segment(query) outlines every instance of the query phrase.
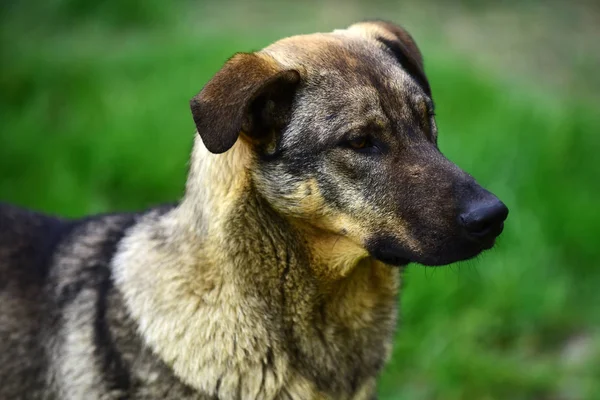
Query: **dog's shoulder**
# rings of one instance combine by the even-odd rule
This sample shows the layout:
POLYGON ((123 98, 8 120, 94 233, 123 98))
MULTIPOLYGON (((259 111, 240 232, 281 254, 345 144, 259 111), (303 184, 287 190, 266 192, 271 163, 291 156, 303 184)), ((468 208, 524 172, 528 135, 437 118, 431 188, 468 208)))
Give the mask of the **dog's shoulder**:
POLYGON ((48 310, 48 303, 44 295, 44 290, 51 268, 51 260, 57 245, 70 226, 68 221, 48 216, 6 204, 0 203, 0 321, 0 335, 3 339, 0 343, 0 381, 8 383, 0 388, 0 398, 15 398, 26 389, 31 393, 42 393, 44 378, 41 372, 44 367, 44 350, 37 337, 43 330, 43 320, 48 310))
POLYGON ((12 282, 22 286, 43 285, 54 266, 67 264, 83 266, 86 262, 96 264, 108 264, 120 239, 124 236, 128 228, 134 225, 143 216, 150 214, 161 215, 174 207, 174 205, 165 205, 141 212, 102 214, 76 219, 68 219, 51 216, 4 203, 0 203, 0 282, 12 282))
POLYGON ((93 274, 110 275, 109 266, 121 241, 133 227, 149 218, 159 218, 172 209, 175 205, 166 205, 139 212, 126 212, 101 214, 70 221, 67 224, 67 228, 62 230, 60 238, 53 251, 53 258, 54 270, 52 274, 57 276, 64 284, 72 279, 79 280, 84 279, 86 275, 93 274))
MULTIPOLYGON (((121 241, 136 224, 149 218, 159 218, 174 206, 164 206, 138 213, 121 213, 96 215, 79 219, 65 219, 53 217, 6 204, 0 204, 0 319, 5 322, 0 326, 0 337, 9 337, 8 341, 0 342, 0 381, 11 381, 10 385, 0 386, 0 398, 13 398, 20 393, 57 393, 59 397, 81 398, 102 375, 104 381, 116 382, 120 369, 114 370, 116 345, 109 339, 114 333, 107 320, 114 315, 125 315, 112 284, 110 264, 121 241), (80 365, 86 372, 72 369, 71 365, 80 365), (48 381, 53 381, 52 387, 46 387, 48 381), (64 338, 77 337, 74 342, 64 338)), ((133 337, 135 332, 133 327, 121 336, 133 337)), ((93 389, 101 393, 106 389, 102 386, 93 389)), ((127 319, 119 316, 119 323, 127 319)))

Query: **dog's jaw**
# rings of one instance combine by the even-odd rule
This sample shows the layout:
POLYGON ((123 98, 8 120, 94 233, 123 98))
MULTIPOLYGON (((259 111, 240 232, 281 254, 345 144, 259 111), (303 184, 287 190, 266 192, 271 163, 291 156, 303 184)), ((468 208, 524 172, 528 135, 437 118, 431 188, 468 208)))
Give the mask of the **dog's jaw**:
POLYGON ((332 283, 344 278, 363 260, 369 257, 368 253, 364 248, 345 236, 338 234, 325 231, 306 224, 302 222, 294 221, 296 228, 301 232, 301 236, 306 239, 306 243, 311 255, 311 268, 315 274, 322 282, 332 283))

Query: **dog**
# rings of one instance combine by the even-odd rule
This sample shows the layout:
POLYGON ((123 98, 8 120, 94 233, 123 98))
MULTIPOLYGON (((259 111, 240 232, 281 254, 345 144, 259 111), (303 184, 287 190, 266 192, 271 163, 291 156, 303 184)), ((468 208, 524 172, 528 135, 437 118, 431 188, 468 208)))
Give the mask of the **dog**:
POLYGON ((376 379, 391 354, 401 273, 406 264, 441 265, 469 259, 494 246, 509 211, 502 202, 439 152, 433 102, 420 51, 411 36, 402 27, 386 21, 365 21, 342 30, 285 38, 257 52, 234 54, 191 101, 191 112, 197 128, 184 197, 179 203, 130 214, 106 214, 73 221, 52 217, 2 204, 0 212, 0 399, 376 399, 376 379))

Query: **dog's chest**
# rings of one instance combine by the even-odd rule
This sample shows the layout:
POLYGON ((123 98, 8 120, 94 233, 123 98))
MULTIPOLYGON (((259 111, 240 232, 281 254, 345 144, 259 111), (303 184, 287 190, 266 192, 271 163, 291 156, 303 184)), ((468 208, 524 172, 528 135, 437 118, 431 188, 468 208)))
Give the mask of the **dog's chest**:
POLYGON ((308 378, 320 392, 327 393, 333 398, 363 398, 372 391, 376 377, 391 354, 393 334, 396 322, 396 301, 382 301, 381 303, 352 310, 343 310, 352 316, 332 312, 324 307, 311 318, 298 325, 288 338, 287 349, 293 368, 300 376, 308 378))
MULTIPOLYGON (((133 354, 128 363, 137 369, 131 373, 141 381, 138 387, 147 391, 164 393, 163 388, 168 387, 181 398, 234 399, 324 399, 339 400, 369 399, 374 391, 375 377, 389 354, 391 332, 395 317, 395 307, 389 303, 388 309, 378 308, 376 314, 366 310, 361 313, 362 320, 355 322, 355 326, 343 326, 324 310, 311 321, 298 315, 292 329, 284 329, 285 321, 277 321, 259 299, 244 299, 244 308, 235 306, 232 301, 220 303, 218 307, 195 312, 197 330, 193 338, 185 334, 172 336, 171 345, 179 339, 178 350, 163 347, 158 350, 166 365, 156 361, 148 351, 131 350, 123 353, 133 354), (172 359, 164 357, 176 353, 172 359), (248 307, 248 302, 255 302, 252 307, 248 307)), ((228 297, 227 288, 221 288, 219 295, 228 297)), ((178 327, 171 327, 174 332, 178 327)))
MULTIPOLYGON (((145 241, 133 238, 124 251, 115 258, 115 282, 124 295, 124 302, 144 342, 173 373, 173 377, 210 399, 361 399, 372 393, 375 377, 388 357, 395 322, 398 273, 386 266, 364 267, 352 283, 330 295, 319 295, 305 269, 294 262, 295 257, 274 257, 289 262, 281 268, 275 268, 264 260, 246 261, 218 267, 160 253, 154 254, 136 245, 145 241), (277 271, 289 271, 283 275, 277 271)), ((196 254, 187 250, 176 254, 196 254)))
MULTIPOLYGON (((226 311, 223 315, 243 315, 251 310, 256 312, 248 319, 221 318, 220 321, 229 321, 229 325, 225 324, 215 334, 222 338, 222 343, 230 343, 231 357, 226 361, 226 365, 237 365, 234 369, 222 370, 223 375, 216 379, 215 393, 219 392, 219 399, 235 398, 236 393, 245 394, 240 398, 277 399, 368 399, 374 395, 375 379, 391 353, 392 338, 396 323, 399 274, 385 266, 383 276, 369 275, 368 283, 331 299, 318 298, 321 301, 303 301, 288 290, 280 300, 282 309, 263 303, 258 299, 246 299, 239 308, 226 311), (385 284, 381 288, 381 277, 385 284)), ((205 388, 210 392, 211 383, 207 380, 205 388)), ((293 289, 300 292, 301 288, 292 284, 293 289)))
POLYGON ((188 345, 188 351, 176 360, 168 360, 164 363, 156 358, 151 351, 128 336, 129 328, 115 326, 115 337, 121 345, 121 354, 134 369, 131 373, 136 383, 137 393, 151 396, 142 398, 181 399, 289 399, 357 400, 371 398, 374 388, 374 378, 386 357, 388 340, 377 339, 376 328, 355 334, 340 331, 339 325, 318 323, 318 329, 308 332, 301 328, 285 337, 269 319, 265 320, 256 314, 251 324, 247 319, 236 320, 234 316, 240 317, 241 309, 222 310, 223 314, 212 323, 205 321, 206 330, 198 335, 209 339, 204 345, 204 351, 200 353, 196 345, 188 345), (373 341, 362 341, 367 335, 373 335, 373 341))

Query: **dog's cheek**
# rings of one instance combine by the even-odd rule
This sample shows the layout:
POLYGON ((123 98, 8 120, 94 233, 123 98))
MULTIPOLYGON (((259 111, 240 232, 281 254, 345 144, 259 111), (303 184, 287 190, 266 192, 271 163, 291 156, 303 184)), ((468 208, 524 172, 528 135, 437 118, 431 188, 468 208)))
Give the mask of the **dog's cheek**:
MULTIPOLYGON (((365 226, 361 221, 369 221, 368 214, 362 215, 358 212, 351 212, 338 205, 328 197, 324 195, 324 190, 315 177, 309 178, 299 178, 294 188, 289 190, 283 195, 274 200, 280 212, 300 218, 312 225, 329 232, 349 237, 357 242, 361 242, 366 233, 365 226)), ((364 210, 360 203, 359 196, 352 192, 347 194, 348 199, 355 204, 351 208, 358 210, 364 210)), ((339 198, 340 194, 334 195, 339 198)))
POLYGON ((285 206, 290 211, 303 218, 318 218, 324 214, 326 208, 325 205, 325 201, 320 192, 316 180, 313 178, 307 178, 304 180, 300 180, 296 185, 294 189, 289 191, 287 196, 283 199, 286 203, 285 206))
POLYGON ((271 206, 281 214, 287 216, 305 219, 319 214, 323 206, 323 200, 319 193, 316 183, 313 179, 306 177, 300 177, 293 174, 288 171, 282 166, 271 165, 263 168, 253 174, 257 189, 263 198, 267 200, 271 206))

